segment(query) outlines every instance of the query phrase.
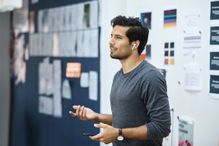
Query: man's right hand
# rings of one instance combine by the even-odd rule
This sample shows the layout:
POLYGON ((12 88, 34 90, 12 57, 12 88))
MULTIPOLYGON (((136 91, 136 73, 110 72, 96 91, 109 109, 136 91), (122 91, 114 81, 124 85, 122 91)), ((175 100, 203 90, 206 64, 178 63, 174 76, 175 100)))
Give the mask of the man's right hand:
POLYGON ((73 107, 72 107, 74 111, 73 113, 73 111, 69 111, 69 114, 74 117, 77 117, 81 120, 93 120, 98 121, 98 113, 95 112, 89 108, 84 106, 78 105, 73 105, 73 107))

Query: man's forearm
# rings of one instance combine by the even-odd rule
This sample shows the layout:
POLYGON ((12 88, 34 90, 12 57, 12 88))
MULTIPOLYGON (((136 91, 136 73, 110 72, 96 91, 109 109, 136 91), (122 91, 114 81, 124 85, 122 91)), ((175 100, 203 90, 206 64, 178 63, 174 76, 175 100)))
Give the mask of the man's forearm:
POLYGON ((96 121, 110 125, 112 125, 112 115, 102 114, 98 114, 96 119, 94 120, 96 121))
POLYGON ((122 129, 122 133, 125 139, 129 139, 140 140, 144 140, 148 139, 148 137, 147 130, 148 132, 147 127, 146 125, 142 125, 142 126, 131 128, 126 128, 122 129))

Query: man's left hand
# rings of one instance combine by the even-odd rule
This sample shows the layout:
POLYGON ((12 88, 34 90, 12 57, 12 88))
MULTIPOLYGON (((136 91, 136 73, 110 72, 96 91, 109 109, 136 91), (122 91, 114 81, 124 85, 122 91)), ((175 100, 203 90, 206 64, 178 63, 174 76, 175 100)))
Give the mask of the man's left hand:
POLYGON ((101 129, 104 130, 96 135, 88 137, 93 140, 102 142, 106 144, 108 144, 116 140, 118 135, 118 129, 106 124, 101 123, 99 124, 94 124, 94 127, 99 128, 103 128, 101 129))

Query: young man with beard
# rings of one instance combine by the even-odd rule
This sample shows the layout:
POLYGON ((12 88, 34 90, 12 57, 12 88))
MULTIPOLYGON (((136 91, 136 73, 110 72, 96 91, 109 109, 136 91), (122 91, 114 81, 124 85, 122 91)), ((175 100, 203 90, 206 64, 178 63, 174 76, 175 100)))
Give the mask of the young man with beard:
POLYGON ((79 105, 73 105, 73 111, 70 111, 70 114, 83 120, 93 120, 101 123, 93 125, 98 128, 102 128, 101 132, 89 138, 96 141, 104 142, 106 144, 113 143, 113 146, 160 146, 164 137, 168 136, 170 129, 170 112, 166 83, 164 78, 157 68, 146 61, 141 60, 140 55, 144 48, 147 42, 149 32, 147 28, 143 27, 138 18, 118 16, 111 20, 112 28, 111 37, 109 42, 110 50, 110 54, 113 59, 118 59, 121 63, 122 67, 114 76, 110 97, 112 115, 106 115, 98 113, 87 107, 79 105))

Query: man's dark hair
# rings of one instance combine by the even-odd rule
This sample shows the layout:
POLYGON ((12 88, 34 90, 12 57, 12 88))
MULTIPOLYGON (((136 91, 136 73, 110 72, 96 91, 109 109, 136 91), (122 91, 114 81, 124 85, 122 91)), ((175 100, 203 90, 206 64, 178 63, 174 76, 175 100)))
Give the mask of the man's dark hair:
POLYGON ((127 17, 119 15, 111 20, 111 23, 112 27, 119 26, 131 27, 127 30, 126 35, 129 39, 129 43, 133 42, 134 41, 139 40, 140 42, 140 44, 138 50, 139 56, 143 50, 148 40, 148 38, 149 30, 141 24, 141 23, 138 17, 127 17))

